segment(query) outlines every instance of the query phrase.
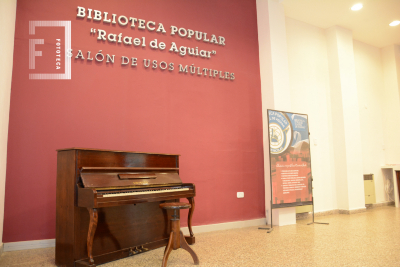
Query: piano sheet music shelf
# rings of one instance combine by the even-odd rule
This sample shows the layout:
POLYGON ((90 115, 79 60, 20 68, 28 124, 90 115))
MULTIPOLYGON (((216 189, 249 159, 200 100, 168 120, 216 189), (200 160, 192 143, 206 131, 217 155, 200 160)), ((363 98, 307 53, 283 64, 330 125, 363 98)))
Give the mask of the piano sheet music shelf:
POLYGON ((179 155, 157 154, 137 152, 116 151, 75 148, 58 150, 57 159, 57 199, 56 222, 56 266, 93 266, 130 256, 166 245, 168 241, 170 223, 167 212, 159 208, 159 204, 166 201, 176 201, 182 198, 187 198, 192 207, 189 211, 188 218, 188 224, 190 236, 184 236, 189 244, 194 244, 195 240, 191 227, 194 204, 195 188, 193 184, 183 183, 179 176, 179 155))

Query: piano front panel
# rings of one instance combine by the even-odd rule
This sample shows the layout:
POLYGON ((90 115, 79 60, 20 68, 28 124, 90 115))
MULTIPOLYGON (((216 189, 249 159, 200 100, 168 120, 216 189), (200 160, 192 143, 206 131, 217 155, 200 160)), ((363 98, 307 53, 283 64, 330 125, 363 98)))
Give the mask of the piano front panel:
MULTIPOLYGON (((166 212, 159 208, 160 202, 151 202, 134 205, 124 205, 98 209, 98 224, 94 238, 93 247, 93 256, 95 256, 132 247, 143 245, 153 242, 165 240, 165 245, 169 237, 168 229, 170 228, 168 217, 166 212)), ((87 258, 87 248, 86 241, 89 223, 89 215, 86 208, 79 208, 77 215, 79 218, 75 233, 76 246, 74 259, 77 260, 87 258)), ((101 263, 94 260, 97 264, 101 263)))

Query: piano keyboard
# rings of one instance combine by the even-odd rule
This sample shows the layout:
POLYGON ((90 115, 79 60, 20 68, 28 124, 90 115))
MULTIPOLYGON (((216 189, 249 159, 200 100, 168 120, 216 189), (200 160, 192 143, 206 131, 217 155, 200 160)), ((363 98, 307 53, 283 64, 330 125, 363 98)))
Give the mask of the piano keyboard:
POLYGON ((133 191, 121 193, 106 193, 101 196, 106 197, 117 197, 122 196, 139 195, 148 194, 159 193, 172 192, 183 191, 187 191, 190 189, 188 188, 172 188, 170 189, 163 189, 153 190, 137 191, 133 191))

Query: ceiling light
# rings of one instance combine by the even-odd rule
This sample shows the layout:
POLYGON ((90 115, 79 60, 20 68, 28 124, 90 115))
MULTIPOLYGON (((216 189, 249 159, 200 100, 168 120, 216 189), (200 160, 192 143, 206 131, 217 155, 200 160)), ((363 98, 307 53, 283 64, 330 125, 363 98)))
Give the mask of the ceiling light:
POLYGON ((388 25, 392 26, 396 26, 400 24, 400 21, 395 20, 395 21, 392 22, 388 25))
POLYGON ((351 8, 351 10, 356 11, 360 10, 363 6, 361 3, 360 3, 353 5, 351 8))

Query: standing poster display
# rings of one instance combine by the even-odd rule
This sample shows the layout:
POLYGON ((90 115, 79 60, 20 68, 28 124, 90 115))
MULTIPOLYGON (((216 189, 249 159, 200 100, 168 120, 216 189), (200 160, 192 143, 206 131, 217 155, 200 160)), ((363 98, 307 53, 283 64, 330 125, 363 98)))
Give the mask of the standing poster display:
POLYGON ((308 205, 312 205, 312 185, 311 162, 308 123, 308 116, 304 114, 299 114, 272 110, 268 110, 269 141, 270 149, 271 192, 271 208, 278 208, 308 205))

